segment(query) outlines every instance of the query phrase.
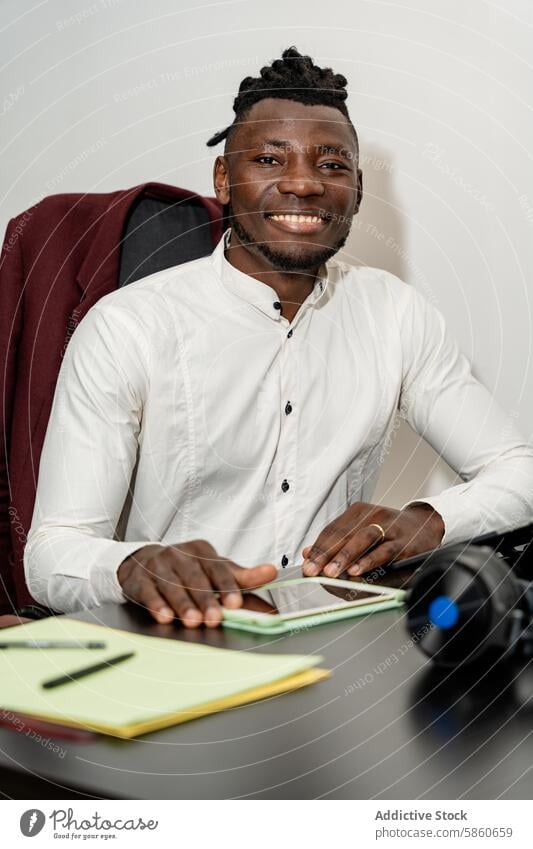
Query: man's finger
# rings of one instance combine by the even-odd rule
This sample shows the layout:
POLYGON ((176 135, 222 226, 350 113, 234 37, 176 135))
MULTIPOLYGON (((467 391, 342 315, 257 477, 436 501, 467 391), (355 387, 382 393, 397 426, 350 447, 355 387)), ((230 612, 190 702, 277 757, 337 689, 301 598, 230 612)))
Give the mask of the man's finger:
POLYGON ((174 568, 174 577, 186 591, 196 606, 200 610, 203 621, 209 627, 216 627, 222 622, 222 610, 214 594, 213 587, 201 562, 191 560, 174 568))
POLYGON ((123 586, 123 592, 126 597, 146 607, 154 619, 161 624, 169 624, 175 617, 175 612, 164 597, 159 593, 151 576, 147 576, 140 579, 133 593, 129 594, 127 583, 123 586))
POLYGON ((234 569, 238 569, 238 566, 227 558, 221 558, 216 561, 204 563, 204 568, 214 588, 220 592, 221 600, 224 606, 234 609, 242 605, 242 596, 239 585, 234 574, 234 569))
POLYGON ((304 575, 309 577, 318 575, 324 568, 346 544, 350 537, 354 532, 354 528, 349 528, 344 525, 332 523, 323 530, 313 545, 309 547, 302 569, 304 575))
POLYGON ((380 545, 373 551, 367 554, 349 567, 347 571, 348 575, 352 576, 357 576, 365 573, 379 566, 389 563, 398 558, 398 554, 401 553, 402 548, 401 544, 396 541, 390 541, 380 545))
POLYGON ((267 563, 248 568, 237 566, 231 567, 240 588, 247 589, 257 588, 262 585, 274 581, 278 573, 277 567, 273 564, 267 563))
MULTIPOLYGON (((371 548, 382 541, 382 535, 379 529, 373 525, 368 525, 355 532, 345 545, 341 547, 331 556, 325 562, 323 557, 317 565, 326 577, 337 578, 344 572, 357 560, 371 548)), ((320 574, 314 570, 312 574, 320 574)), ((304 572, 304 574, 309 574, 309 572, 304 572)))
POLYGON ((373 525, 364 528, 357 532, 341 550, 337 552, 331 562, 324 567, 323 572, 327 577, 336 578, 343 574, 352 565, 357 561, 367 552, 375 547, 381 548, 383 536, 377 526, 373 525))
POLYGON ((305 576, 311 577, 319 575, 327 564, 331 561, 346 542, 347 535, 343 537, 337 537, 335 542, 320 535, 316 542, 310 548, 302 567, 302 571, 305 576))
POLYGON ((203 616, 201 611, 186 589, 182 586, 182 582, 171 567, 166 564, 160 565, 154 577, 154 582, 157 590, 174 612, 173 616, 178 616, 185 627, 192 628, 199 627, 203 621, 203 616))
POLYGON ((159 594, 163 596, 176 615, 180 618, 184 626, 194 628, 202 624, 203 620, 202 612, 184 586, 184 582, 178 574, 179 564, 175 562, 175 555, 167 548, 157 558, 152 567, 152 579, 159 594))
POLYGON ((303 574, 307 577, 314 577, 319 575, 322 569, 319 563, 315 562, 308 557, 304 562, 302 566, 302 570, 303 574))

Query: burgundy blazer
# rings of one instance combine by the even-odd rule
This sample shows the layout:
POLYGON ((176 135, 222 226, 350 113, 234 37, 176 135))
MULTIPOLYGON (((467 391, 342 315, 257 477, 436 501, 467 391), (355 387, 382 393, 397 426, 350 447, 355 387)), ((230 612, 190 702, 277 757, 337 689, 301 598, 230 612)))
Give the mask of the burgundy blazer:
POLYGON ((33 601, 25 584, 23 565, 23 550, 32 519, 40 457, 61 360, 72 333, 89 309, 100 297, 118 288, 120 244, 128 214, 136 200, 143 194, 173 202, 195 198, 203 204, 209 216, 213 248, 223 233, 222 208, 215 199, 201 197, 190 191, 158 183, 147 183, 125 190, 102 194, 61 194, 47 197, 9 222, 0 260, 0 388, 2 399, 0 454, 0 613, 33 601))

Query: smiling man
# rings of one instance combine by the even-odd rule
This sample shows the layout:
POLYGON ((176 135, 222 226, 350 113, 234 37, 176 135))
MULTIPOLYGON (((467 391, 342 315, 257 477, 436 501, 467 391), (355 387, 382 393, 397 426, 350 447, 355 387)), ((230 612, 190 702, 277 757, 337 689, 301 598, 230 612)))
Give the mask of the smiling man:
POLYGON ((346 79, 290 48, 257 78, 244 79, 234 102, 235 120, 207 144, 226 143, 214 166, 215 192, 227 211, 228 229, 211 256, 166 270, 108 295, 91 309, 72 337, 62 367, 41 460, 36 506, 24 560, 28 584, 36 599, 57 610, 68 611, 110 600, 132 600, 146 606, 159 623, 178 616, 187 627, 220 624, 223 606, 242 605, 241 590, 273 580, 278 569, 301 564, 305 575, 358 576, 380 565, 490 530, 524 525, 533 515, 533 451, 472 373, 468 362, 446 330, 443 316, 414 289, 383 270, 356 267, 333 258, 345 243, 362 198, 357 136, 346 107, 346 79), (437 495, 393 509, 371 503, 385 444, 399 414, 439 452, 460 475, 464 482, 437 495))

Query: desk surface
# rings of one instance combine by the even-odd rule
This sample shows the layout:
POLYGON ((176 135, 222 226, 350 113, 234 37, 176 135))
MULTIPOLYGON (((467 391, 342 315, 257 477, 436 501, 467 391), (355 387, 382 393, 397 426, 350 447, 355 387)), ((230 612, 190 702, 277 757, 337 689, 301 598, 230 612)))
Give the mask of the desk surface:
POLYGON ((290 798, 386 798, 390 799, 531 798, 533 791, 532 746, 533 667, 508 668, 493 681, 474 675, 437 674, 419 650, 409 644, 402 611, 386 611, 353 621, 320 626, 288 637, 266 638, 228 630, 192 631, 152 624, 144 612, 129 605, 105 605, 96 611, 78 614, 78 618, 129 630, 243 650, 322 654, 333 675, 329 680, 295 692, 127 741, 97 736, 86 742, 36 740, 20 731, 0 729, 0 792, 11 798, 68 798, 70 794, 100 798, 290 798), (61 747, 62 755, 52 749, 55 741, 61 747))

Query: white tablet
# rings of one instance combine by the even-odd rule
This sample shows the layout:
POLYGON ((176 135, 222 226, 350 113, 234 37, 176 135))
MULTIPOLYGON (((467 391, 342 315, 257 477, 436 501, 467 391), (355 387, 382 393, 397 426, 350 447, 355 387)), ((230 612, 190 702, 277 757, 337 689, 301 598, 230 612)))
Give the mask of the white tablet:
POLYGON ((383 604, 389 606, 400 603, 404 593, 387 587, 374 586, 361 582, 340 580, 321 576, 312 578, 298 578, 285 581, 277 581, 261 587, 259 591, 243 591, 243 607, 234 610, 224 609, 224 619, 243 624, 247 623, 266 628, 283 623, 303 621, 313 618, 312 624, 341 618, 338 614, 343 613, 342 619, 349 615, 347 611, 353 611, 354 616, 361 608, 383 604))

